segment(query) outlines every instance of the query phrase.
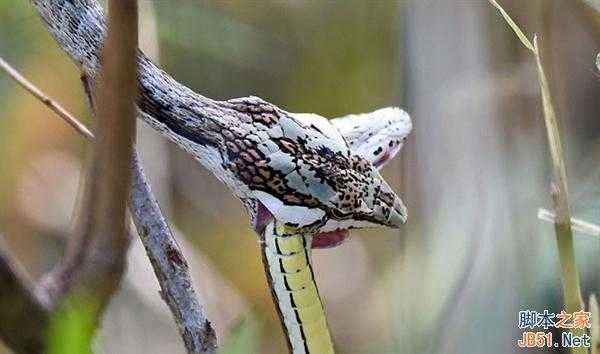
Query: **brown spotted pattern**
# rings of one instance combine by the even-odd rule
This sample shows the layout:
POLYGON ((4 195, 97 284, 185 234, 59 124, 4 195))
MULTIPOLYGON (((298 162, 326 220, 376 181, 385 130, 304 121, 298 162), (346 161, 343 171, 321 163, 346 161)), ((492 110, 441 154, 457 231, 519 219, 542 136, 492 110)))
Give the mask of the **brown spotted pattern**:
POLYGON ((330 140, 314 127, 302 126, 285 112, 259 98, 228 100, 231 108, 244 115, 248 126, 238 126, 222 127, 219 140, 223 140, 224 169, 230 171, 252 190, 260 190, 274 196, 287 205, 322 209, 327 215, 317 224, 322 224, 328 219, 344 220, 351 219, 368 221, 378 224, 388 224, 387 219, 395 204, 396 196, 382 179, 372 164, 360 156, 351 154, 347 147, 332 149, 325 144, 309 144, 319 139, 326 143, 330 140), (289 159, 289 170, 276 167, 280 164, 273 160, 282 153, 289 159), (267 153, 258 146, 266 144, 266 139, 272 144, 271 150, 267 153), (276 136, 270 132, 280 125, 284 134, 276 136), (284 124, 293 125, 294 135, 286 136, 287 128, 284 124), (296 184, 292 184, 289 179, 290 174, 297 176, 296 184), (320 195, 315 191, 324 189, 330 192, 320 195), (259 132, 263 132, 266 136, 261 137, 259 132))

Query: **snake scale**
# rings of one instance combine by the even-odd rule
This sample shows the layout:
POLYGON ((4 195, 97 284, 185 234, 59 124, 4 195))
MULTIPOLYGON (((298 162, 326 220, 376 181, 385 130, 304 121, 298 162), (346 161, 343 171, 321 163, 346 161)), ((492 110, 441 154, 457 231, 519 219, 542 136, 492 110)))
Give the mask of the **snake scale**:
MULTIPOLYGON (((138 84, 140 92, 137 104, 139 116, 164 136, 189 153, 226 185, 245 206, 254 229, 260 236, 263 261, 275 303, 292 353, 326 354, 334 351, 323 307, 314 278, 310 257, 311 248, 333 247, 347 238, 348 229, 381 226, 398 227, 406 221, 406 207, 377 171, 399 151, 412 128, 409 116, 398 108, 384 108, 371 113, 355 115, 329 120, 315 114, 291 113, 257 97, 246 97, 220 101, 209 99, 184 86, 156 66, 141 51, 138 55, 138 84)), ((94 0, 31 0, 52 35, 79 67, 82 73, 93 80, 100 66, 99 55, 106 27, 102 7, 94 0)))

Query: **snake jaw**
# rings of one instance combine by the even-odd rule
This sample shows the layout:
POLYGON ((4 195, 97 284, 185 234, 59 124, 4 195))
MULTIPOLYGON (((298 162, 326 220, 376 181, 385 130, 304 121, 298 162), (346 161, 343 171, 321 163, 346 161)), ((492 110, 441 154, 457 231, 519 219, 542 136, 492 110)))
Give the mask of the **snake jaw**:
MULTIPOLYGON (((332 248, 341 245, 345 240, 349 238, 349 229, 338 229, 332 231, 315 233, 312 238, 311 245, 311 249, 317 249, 332 248)), ((275 219, 272 213, 259 201, 257 201, 248 204, 247 207, 253 208, 250 212, 252 219, 252 227, 260 236, 264 231, 266 226, 275 219)))

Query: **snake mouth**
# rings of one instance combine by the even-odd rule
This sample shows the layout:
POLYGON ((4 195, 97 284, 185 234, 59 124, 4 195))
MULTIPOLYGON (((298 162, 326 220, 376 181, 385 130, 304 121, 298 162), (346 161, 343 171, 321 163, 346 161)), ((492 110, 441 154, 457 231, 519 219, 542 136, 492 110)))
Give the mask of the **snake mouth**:
POLYGON ((312 238, 311 247, 313 249, 317 249, 332 248, 341 245, 349 236, 349 230, 347 229, 343 230, 339 229, 333 231, 314 234, 312 238))
POLYGON ((394 156, 389 152, 386 152, 384 155, 372 163, 377 168, 379 168, 383 166, 389 160, 394 156))

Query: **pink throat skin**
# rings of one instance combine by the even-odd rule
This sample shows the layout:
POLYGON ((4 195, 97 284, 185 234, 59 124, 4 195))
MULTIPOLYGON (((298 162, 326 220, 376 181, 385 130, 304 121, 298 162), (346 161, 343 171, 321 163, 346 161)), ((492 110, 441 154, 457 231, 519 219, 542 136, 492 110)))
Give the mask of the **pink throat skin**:
POLYGON ((312 239, 311 248, 315 249, 332 248, 341 245, 349 236, 349 230, 337 230, 335 231, 315 234, 312 239))
MULTIPOLYGON (((311 248, 315 249, 332 248, 341 245, 349 236, 349 230, 336 230, 334 231, 314 234, 312 239, 311 248)), ((255 218, 253 227, 256 232, 260 234, 263 231, 267 224, 273 220, 273 216, 263 204, 259 202, 255 218)))

